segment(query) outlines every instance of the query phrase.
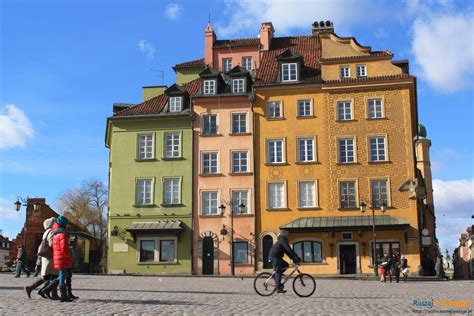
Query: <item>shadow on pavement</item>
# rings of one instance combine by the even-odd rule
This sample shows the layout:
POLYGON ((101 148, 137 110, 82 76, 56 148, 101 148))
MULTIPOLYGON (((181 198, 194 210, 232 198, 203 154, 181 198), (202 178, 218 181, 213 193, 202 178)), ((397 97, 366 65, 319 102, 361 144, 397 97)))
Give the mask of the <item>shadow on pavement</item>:
POLYGON ((100 289, 78 288, 74 288, 73 286, 73 290, 82 291, 89 291, 94 292, 92 291, 113 292, 122 292, 145 293, 167 293, 190 294, 201 294, 208 295, 206 294, 217 295, 221 295, 219 294, 228 295, 244 294, 246 293, 236 292, 225 292, 203 291, 197 291, 175 290, 142 290, 126 289, 120 290, 122 289, 100 289))
POLYGON ((127 304, 148 305, 206 305, 204 304, 191 302, 179 301, 154 300, 131 300, 111 299, 87 299, 83 300, 79 300, 78 302, 83 303, 81 302, 90 303, 116 303, 127 304))

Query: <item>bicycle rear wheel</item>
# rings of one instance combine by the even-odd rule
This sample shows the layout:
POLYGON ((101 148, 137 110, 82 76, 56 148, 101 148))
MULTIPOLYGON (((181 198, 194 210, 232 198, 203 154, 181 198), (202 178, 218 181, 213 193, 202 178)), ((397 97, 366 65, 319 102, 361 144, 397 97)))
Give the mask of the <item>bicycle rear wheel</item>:
POLYGON ((254 280, 254 288, 257 293, 258 294, 262 296, 269 296, 273 294, 276 290, 276 285, 275 280, 272 276, 271 278, 271 273, 265 272, 258 274, 254 280))
POLYGON ((293 281, 293 289, 296 294, 301 297, 308 297, 312 295, 315 291, 316 289, 316 282, 312 276, 308 274, 302 273, 297 276, 293 281))

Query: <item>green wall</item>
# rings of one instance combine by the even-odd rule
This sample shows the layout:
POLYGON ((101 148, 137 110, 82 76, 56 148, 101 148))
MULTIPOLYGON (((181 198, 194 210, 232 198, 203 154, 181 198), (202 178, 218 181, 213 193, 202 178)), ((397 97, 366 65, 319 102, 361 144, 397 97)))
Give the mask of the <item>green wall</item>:
POLYGON ((191 81, 195 79, 199 78, 199 74, 204 68, 205 67, 201 68, 191 68, 177 69, 176 72, 176 82, 178 85, 182 85, 191 81))

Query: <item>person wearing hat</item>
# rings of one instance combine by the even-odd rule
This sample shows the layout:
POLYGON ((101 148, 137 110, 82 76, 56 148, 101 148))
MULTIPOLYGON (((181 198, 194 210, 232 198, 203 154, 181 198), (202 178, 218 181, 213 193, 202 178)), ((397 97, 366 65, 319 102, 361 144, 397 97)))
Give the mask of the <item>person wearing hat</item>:
POLYGON ((69 247, 69 234, 66 227, 69 223, 69 219, 61 215, 56 218, 56 222, 54 223, 52 228, 53 234, 53 261, 55 269, 59 270, 59 278, 60 301, 63 302, 70 302, 73 300, 68 296, 67 289, 67 279, 71 276, 73 261, 72 253, 69 247))

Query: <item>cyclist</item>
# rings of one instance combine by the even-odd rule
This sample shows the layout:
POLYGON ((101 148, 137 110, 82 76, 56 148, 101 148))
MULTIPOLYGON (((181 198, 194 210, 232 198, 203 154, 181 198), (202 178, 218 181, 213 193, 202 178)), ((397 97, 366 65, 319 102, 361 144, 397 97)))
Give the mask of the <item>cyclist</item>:
POLYGON ((283 258, 284 254, 286 254, 292 259, 294 263, 298 263, 302 261, 298 256, 293 250, 290 246, 288 242, 288 234, 289 234, 287 230, 281 230, 277 241, 272 247, 269 254, 269 259, 272 263, 275 273, 276 293, 285 293, 286 291, 281 283, 281 277, 284 272, 290 266, 283 258))

